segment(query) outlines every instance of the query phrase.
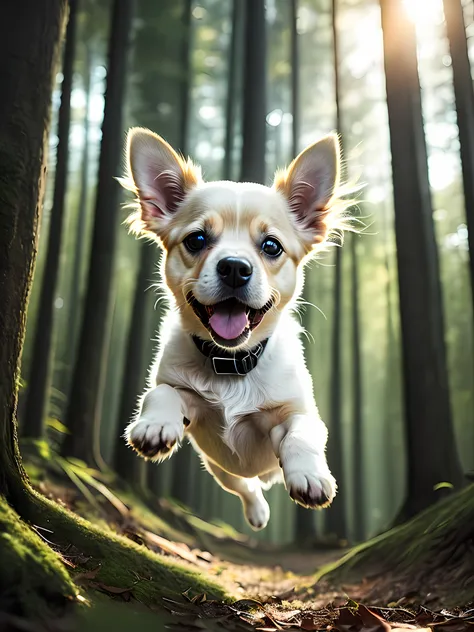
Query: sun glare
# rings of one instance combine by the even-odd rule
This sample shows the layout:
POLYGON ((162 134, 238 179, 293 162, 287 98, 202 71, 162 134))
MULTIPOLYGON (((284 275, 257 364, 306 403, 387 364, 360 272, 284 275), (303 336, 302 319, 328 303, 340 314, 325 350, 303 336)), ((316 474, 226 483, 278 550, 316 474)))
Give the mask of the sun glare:
POLYGON ((404 7, 409 18, 416 26, 418 30, 423 30, 439 23, 443 21, 443 7, 442 0, 403 0, 404 7))

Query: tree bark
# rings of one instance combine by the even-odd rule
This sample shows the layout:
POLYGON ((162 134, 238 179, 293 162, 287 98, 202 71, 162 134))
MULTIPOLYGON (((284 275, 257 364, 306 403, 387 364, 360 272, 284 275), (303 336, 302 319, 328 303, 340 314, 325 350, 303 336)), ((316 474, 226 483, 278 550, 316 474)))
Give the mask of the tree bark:
POLYGON ((468 231, 469 258, 472 298, 474 304, 474 93, 464 20, 463 10, 461 0, 443 0, 445 18, 452 62, 454 88, 459 136, 466 215, 468 231))
POLYGON ((147 488, 146 473, 146 462, 128 447, 123 438, 123 431, 132 418, 137 406, 138 397, 145 387, 149 362, 151 354, 149 349, 154 346, 151 340, 153 330, 152 323, 154 293, 148 292, 157 255, 156 245, 152 243, 141 242, 140 261, 135 287, 133 309, 128 334, 119 410, 119 424, 115 454, 115 471, 121 478, 134 488, 141 492, 147 488))
POLYGON ((414 26, 407 18, 401 0, 381 0, 381 5, 388 112, 391 141, 401 325, 402 337, 405 417, 408 460, 407 485, 407 499, 401 514, 403 518, 414 515, 440 497, 434 488, 438 483, 447 481, 458 487, 464 483, 454 438, 446 364, 443 310, 440 284, 438 254, 435 240, 420 95, 414 26))
POLYGON ((44 435, 50 385, 53 354, 54 302, 59 271, 61 244, 65 212, 65 202, 68 176, 69 138, 71 115, 71 98, 76 40, 78 0, 69 0, 69 18, 67 28, 62 72, 63 76, 58 122, 58 145, 53 200, 49 230, 45 268, 42 283, 31 364, 24 419, 22 426, 22 436, 37 439, 44 435))
POLYGON ((192 31, 191 25, 192 13, 192 0, 183 0, 182 27, 181 50, 181 72, 182 70, 180 97, 179 144, 180 142, 179 150, 186 156, 189 151, 188 142, 189 108, 190 98, 191 70, 190 55, 192 31))
POLYGON ((232 180, 232 163, 235 135, 235 120, 237 108, 237 101, 238 97, 237 82, 238 69, 240 66, 240 55, 242 32, 242 9, 243 5, 241 0, 233 0, 232 11, 232 26, 227 79, 226 114, 226 123, 224 145, 223 176, 224 180, 232 180))
POLYGON ((362 541, 365 537, 365 497, 366 481, 364 475, 364 433, 362 403, 362 378, 359 305, 359 280, 358 276, 357 235, 353 234, 350 237, 351 269, 351 312, 352 334, 352 379, 354 447, 353 458, 354 465, 353 474, 354 522, 354 533, 356 541, 362 541))
POLYGON ((113 178, 119 173, 123 139, 122 119, 129 47, 133 14, 133 0, 115 0, 113 7, 107 80, 97 194, 87 290, 78 351, 72 378, 72 385, 66 417, 66 423, 70 433, 66 436, 62 450, 63 455, 77 458, 94 465, 93 441, 96 431, 94 427, 99 405, 101 376, 104 369, 104 350, 111 298, 118 218, 119 185, 113 178))
POLYGON ((266 25, 264 0, 246 0, 245 7, 245 36, 243 98, 243 117, 241 171, 240 180, 244 182, 250 182, 265 183, 266 123, 266 25))
MULTIPOLYGON (((339 491, 331 507, 326 513, 326 532, 341 539, 347 539, 347 525, 345 501, 344 478, 343 438, 342 425, 342 368, 342 342, 342 249, 337 246, 335 254, 335 261, 333 295, 333 308, 331 352, 330 403, 330 434, 328 442, 328 461, 330 468, 339 484, 339 491)), ((332 0, 332 24, 333 46, 335 102, 336 108, 336 127, 338 132, 342 134, 342 122, 340 102, 340 79, 339 46, 337 24, 337 0, 332 0)))
POLYGON ((90 115, 92 60, 90 45, 86 42, 85 49, 85 66, 83 79, 86 98, 83 131, 84 144, 82 157, 80 181, 80 192, 77 223, 72 276, 69 303, 69 316, 68 320, 71 344, 67 347, 72 347, 69 358, 66 359, 65 366, 67 370, 67 380, 65 392, 69 390, 70 374, 71 368, 74 364, 75 350, 79 318, 81 313, 82 277, 81 272, 85 249, 85 236, 88 206, 89 179, 90 125, 90 115))
POLYGON ((59 45, 67 4, 64 0, 50 0, 45 3, 28 2, 28 20, 25 20, 25 2, 8 2, 8 20, 0 20, 0 84, 3 88, 0 103, 0 322, 2 341, 0 347, 0 493, 12 498, 22 486, 24 477, 19 458, 16 439, 17 386, 20 374, 19 362, 24 338, 26 308, 36 256, 38 224, 44 189, 47 142, 50 119, 52 79, 56 66, 59 45))

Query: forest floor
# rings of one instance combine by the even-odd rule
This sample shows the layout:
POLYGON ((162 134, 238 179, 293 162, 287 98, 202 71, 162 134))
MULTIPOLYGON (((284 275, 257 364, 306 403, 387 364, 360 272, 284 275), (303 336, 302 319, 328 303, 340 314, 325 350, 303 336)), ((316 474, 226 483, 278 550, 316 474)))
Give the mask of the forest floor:
MULTIPOLYGON (((217 602, 202 594, 196 594, 193 588, 174 599, 159 597, 155 604, 142 604, 134 593, 134 586, 145 577, 132 578, 127 586, 106 585, 97 579, 98 568, 91 559, 86 566, 88 571, 74 574, 85 603, 90 603, 72 620, 64 620, 44 629, 54 632, 113 630, 119 632, 138 624, 141 632, 171 629, 187 631, 214 630, 275 632, 281 630, 337 630, 341 632, 382 632, 440 628, 447 632, 474 630, 474 606, 466 606, 462 609, 443 610, 434 595, 422 597, 408 594, 396 602, 392 601, 389 576, 365 578, 359 583, 335 588, 322 581, 316 582, 315 577, 321 569, 339 560, 346 552, 340 549, 312 548, 302 550, 263 543, 241 534, 226 525, 217 525, 200 519, 184 508, 168 501, 153 501, 153 506, 128 493, 103 485, 76 486, 66 479, 46 477, 34 483, 40 492, 105 529, 126 537, 154 552, 176 561, 193 572, 214 579, 229 596, 228 603, 217 602), (379 585, 375 602, 366 600, 379 585)), ((57 550, 67 567, 73 565, 74 559, 62 550, 57 550)), ((12 627, 4 629, 39 631, 44 628, 12 627)), ((54 546, 48 533, 39 533, 41 537, 54 546)))

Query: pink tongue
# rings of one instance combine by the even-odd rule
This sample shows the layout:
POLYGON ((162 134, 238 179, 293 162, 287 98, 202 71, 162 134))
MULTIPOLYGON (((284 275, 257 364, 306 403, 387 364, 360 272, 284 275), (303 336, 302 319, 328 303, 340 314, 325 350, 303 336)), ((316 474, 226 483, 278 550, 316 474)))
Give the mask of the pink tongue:
POLYGON ((239 337, 249 324, 247 315, 244 306, 236 304, 231 307, 225 306, 220 307, 218 306, 209 321, 209 323, 215 333, 222 338, 227 340, 231 340, 239 337))

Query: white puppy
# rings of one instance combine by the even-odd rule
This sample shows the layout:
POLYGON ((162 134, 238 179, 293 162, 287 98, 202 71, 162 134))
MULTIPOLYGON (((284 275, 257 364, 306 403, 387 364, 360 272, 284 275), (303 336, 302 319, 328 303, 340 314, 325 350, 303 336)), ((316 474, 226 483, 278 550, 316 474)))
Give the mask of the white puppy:
POLYGON ((337 197, 340 159, 337 135, 330 135, 303 151, 286 170, 277 173, 272 188, 256 184, 225 182, 204 183, 199 168, 179 156, 162 138, 145 129, 131 129, 127 143, 128 178, 121 182, 137 195, 136 210, 129 220, 133 231, 156 239, 163 248, 162 276, 170 295, 170 310, 164 320, 160 336, 160 350, 152 371, 150 389, 143 395, 137 416, 126 429, 126 441, 143 457, 159 462, 172 454, 187 436, 220 486, 241 498, 247 520, 255 530, 267 526, 270 510, 261 490, 283 479, 290 496, 306 508, 329 506, 337 490, 325 458, 327 430, 318 413, 300 339, 301 328, 291 313, 303 288, 303 265, 342 225, 346 204, 337 197))

